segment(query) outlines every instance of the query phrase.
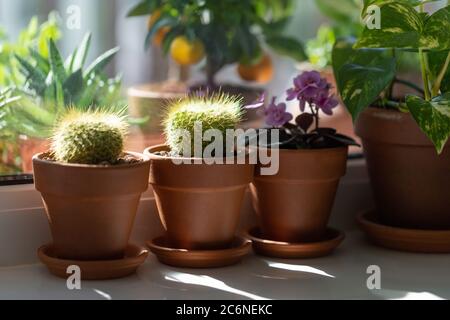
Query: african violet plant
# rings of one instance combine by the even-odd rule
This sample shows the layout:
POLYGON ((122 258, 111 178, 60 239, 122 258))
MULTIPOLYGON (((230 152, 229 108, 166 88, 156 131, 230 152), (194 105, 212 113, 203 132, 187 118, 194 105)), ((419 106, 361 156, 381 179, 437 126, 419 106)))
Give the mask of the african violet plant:
MULTIPOLYGON (((338 101, 335 96, 330 92, 331 84, 316 71, 306 71, 294 78, 292 87, 286 91, 286 101, 297 100, 301 114, 295 118, 295 124, 291 122, 293 119, 293 115, 287 111, 286 102, 276 103, 276 97, 273 97, 271 103, 266 106, 263 111, 265 118, 266 124, 271 127, 280 129, 280 139, 279 143, 271 142, 272 145, 279 144, 279 147, 285 149, 312 149, 329 148, 350 145, 358 145, 355 141, 349 137, 337 133, 333 128, 320 128, 320 112, 331 116, 333 113, 333 109, 338 106, 338 101)), ((258 101, 251 105, 246 108, 258 108, 264 106, 264 96, 258 101)))
MULTIPOLYGON (((282 32, 292 13, 293 1, 289 0, 270 1, 264 0, 252 0, 248 1, 236 0, 219 1, 215 0, 142 0, 130 10, 128 16, 138 16, 151 14, 156 17, 150 26, 146 40, 146 47, 154 37, 162 38, 162 47, 164 52, 171 50, 172 56, 177 60, 178 55, 171 47, 178 45, 177 52, 186 52, 183 56, 188 56, 189 52, 202 53, 206 56, 206 65, 205 70, 208 86, 214 89, 215 85, 214 79, 217 72, 226 65, 237 63, 254 66, 261 62, 264 57, 263 48, 265 44, 280 53, 301 61, 305 60, 306 56, 301 43, 290 37, 283 36, 282 32)), ((199 55, 194 53, 192 63, 198 63, 199 55)))
POLYGON ((333 66, 338 88, 343 101, 355 120, 361 112, 370 105, 384 108, 388 108, 410 113, 422 130, 434 144, 437 152, 441 153, 450 135, 450 22, 450 6, 448 5, 431 14, 424 11, 424 3, 436 2, 440 0, 364 0, 363 18, 371 17, 366 10, 372 5, 377 5, 380 10, 381 29, 365 27, 362 34, 356 41, 348 40, 337 41, 333 51, 333 66), (398 53, 403 51, 416 52, 419 57, 423 83, 422 88, 404 79, 400 79, 397 74, 398 61, 398 53), (410 87, 417 95, 410 94, 403 98, 397 99, 393 96, 392 89, 395 83, 401 83, 410 87))

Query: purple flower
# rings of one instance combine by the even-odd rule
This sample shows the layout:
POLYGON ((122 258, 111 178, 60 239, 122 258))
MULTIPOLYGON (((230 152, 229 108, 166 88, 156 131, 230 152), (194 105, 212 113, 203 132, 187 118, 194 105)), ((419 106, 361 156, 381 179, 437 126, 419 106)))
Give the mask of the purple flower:
POLYGON ((294 87, 287 90, 287 99, 288 101, 296 99, 301 100, 307 100, 307 101, 317 95, 320 91, 329 89, 329 85, 325 79, 321 78, 320 73, 316 71, 312 71, 308 72, 304 72, 298 76, 293 79, 294 87))
POLYGON ((335 99, 334 95, 330 95, 328 91, 329 90, 325 91, 322 91, 314 98, 312 102, 316 105, 317 108, 321 109, 324 113, 328 115, 332 115, 333 114, 332 109, 334 109, 339 103, 337 99, 335 99))
POLYGON ((267 125, 275 127, 279 127, 282 126, 292 120, 293 118, 292 114, 288 112, 286 112, 286 105, 287 104, 283 103, 276 104, 276 97, 274 97, 269 105, 265 110, 266 121, 267 125))

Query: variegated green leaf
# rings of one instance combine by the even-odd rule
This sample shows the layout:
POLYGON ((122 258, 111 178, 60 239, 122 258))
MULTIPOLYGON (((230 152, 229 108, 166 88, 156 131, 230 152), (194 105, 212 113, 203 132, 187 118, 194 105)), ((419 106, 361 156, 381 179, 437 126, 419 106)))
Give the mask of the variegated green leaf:
POLYGON ((420 45, 423 48, 438 50, 446 50, 450 49, 450 5, 439 10, 432 15, 426 20, 425 27, 422 34, 420 45))
POLYGON ((418 48, 420 43, 421 34, 423 27, 423 20, 420 14, 411 6, 396 1, 387 3, 380 7, 380 17, 381 29, 369 29, 367 26, 364 30, 363 33, 355 46, 357 48, 418 48))
POLYGON ((387 55, 385 50, 379 49, 365 49, 355 50, 351 49, 351 43, 347 43, 338 41, 333 50, 333 66, 339 92, 344 104, 352 115, 353 120, 356 120, 360 112, 376 100, 380 94, 394 79, 396 67, 396 59, 387 55))
POLYGON ((443 1, 441 0, 364 0, 364 4, 362 12, 362 16, 364 16, 367 12, 368 7, 372 5, 376 5, 380 6, 387 3, 392 2, 396 2, 411 5, 409 6, 415 7, 420 6, 418 5, 434 2, 443 1))
MULTIPOLYGON (((430 71, 433 79, 437 79, 439 75, 445 66, 446 61, 450 52, 448 51, 430 51, 428 54, 428 58, 430 71)), ((443 79, 441 83, 440 88, 442 92, 450 92, 450 66, 448 66, 445 72, 443 79)))
POLYGON ((441 153, 450 135, 450 93, 445 95, 434 98, 432 101, 428 101, 416 96, 407 96, 406 101, 407 106, 413 117, 421 129, 434 144, 437 152, 439 155, 441 153))

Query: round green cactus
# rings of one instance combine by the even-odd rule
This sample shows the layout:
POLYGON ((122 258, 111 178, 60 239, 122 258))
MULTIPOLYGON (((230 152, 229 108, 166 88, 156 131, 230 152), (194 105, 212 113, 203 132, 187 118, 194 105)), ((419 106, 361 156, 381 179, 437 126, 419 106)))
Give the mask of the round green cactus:
POLYGON ((88 164, 94 165, 104 163, 113 164, 117 162, 123 151, 124 143, 124 139, 127 133, 127 125, 123 117, 119 114, 110 113, 106 111, 89 111, 85 112, 71 111, 59 121, 52 138, 51 145, 53 155, 56 161, 67 163, 88 164))
MULTIPOLYGON (((196 140, 195 142, 196 125, 201 124, 201 132, 202 136, 208 129, 216 129, 222 131, 223 141, 226 142, 226 129, 234 129, 242 119, 241 99, 237 97, 221 93, 208 96, 190 96, 173 102, 169 104, 167 113, 164 122, 166 141, 171 150, 171 154, 182 155, 184 150, 184 143, 185 139, 190 139, 191 156, 194 154, 196 140)), ((202 141, 202 151, 211 141, 202 141)))

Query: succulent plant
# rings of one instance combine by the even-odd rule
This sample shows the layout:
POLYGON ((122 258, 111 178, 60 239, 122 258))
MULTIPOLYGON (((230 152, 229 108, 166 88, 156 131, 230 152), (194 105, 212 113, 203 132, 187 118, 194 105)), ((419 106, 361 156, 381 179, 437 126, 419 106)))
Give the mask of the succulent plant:
POLYGON ((111 49, 99 56, 89 65, 85 67, 91 41, 91 34, 87 33, 82 41, 72 54, 64 59, 57 47, 55 41, 51 38, 43 44, 48 53, 47 57, 34 47, 28 49, 30 54, 25 57, 13 52, 12 54, 25 81, 16 85, 15 93, 22 98, 20 102, 10 107, 8 121, 10 128, 20 134, 40 138, 48 138, 57 119, 71 108, 83 110, 105 106, 115 106, 118 111, 126 104, 120 99, 121 77, 107 78, 104 70, 118 52, 118 48, 111 49))
MULTIPOLYGON (((169 104, 167 113, 164 122, 166 141, 173 154, 179 155, 183 154, 184 139, 185 137, 179 133, 183 131, 189 135, 186 139, 190 139, 191 155, 194 155, 195 146, 194 135, 197 122, 202 124, 202 137, 204 132, 210 129, 216 129, 221 131, 223 135, 223 141, 226 142, 226 129, 234 129, 242 119, 241 99, 237 97, 221 93, 208 96, 193 95, 173 102, 169 104)), ((202 141, 202 151, 211 141, 202 141)))
POLYGON ((105 111, 87 111, 83 112, 72 110, 62 117, 55 128, 53 136, 51 140, 51 147, 53 155, 56 161, 67 163, 88 164, 94 165, 104 163, 113 164, 117 162, 123 151, 124 139, 127 132, 127 124, 124 118, 121 114, 105 111))

